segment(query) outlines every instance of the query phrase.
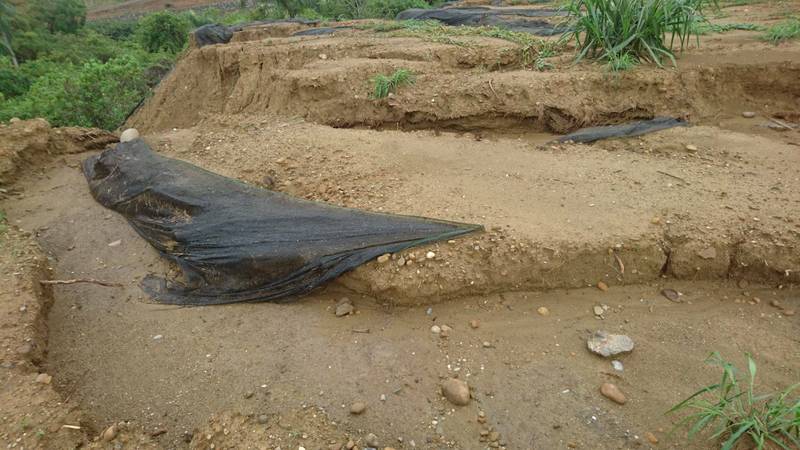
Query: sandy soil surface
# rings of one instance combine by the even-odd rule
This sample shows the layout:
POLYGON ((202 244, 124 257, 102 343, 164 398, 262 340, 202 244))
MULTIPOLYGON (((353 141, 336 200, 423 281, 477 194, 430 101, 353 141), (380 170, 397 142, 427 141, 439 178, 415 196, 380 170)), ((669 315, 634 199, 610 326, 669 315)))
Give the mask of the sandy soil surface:
MULTIPOLYGON (((289 38, 245 30, 235 43, 190 51, 151 99, 131 120, 154 149, 221 174, 301 197, 352 207, 485 224, 488 232, 397 254, 385 263, 372 262, 293 303, 180 308, 150 303, 137 284, 148 273, 169 273, 173 269, 119 217, 91 199, 79 162, 114 139, 95 130, 54 130, 39 121, 0 126, 5 146, 0 153, 2 209, 7 215, 0 269, 5 287, 0 294, 0 406, 0 443, 11 448, 269 448, 296 449, 379 448, 540 449, 717 448, 716 441, 685 442, 680 433, 667 435, 677 418, 663 415, 668 408, 720 375, 702 361, 715 349, 741 366, 746 351, 758 359, 760 391, 773 391, 800 380, 800 290, 800 177, 800 131, 774 125, 800 123, 800 43, 769 47, 747 31, 707 36, 702 47, 686 54, 678 70, 639 69, 616 78, 591 65, 568 66, 556 57, 557 70, 545 73, 521 69, 518 49, 506 41, 469 37, 469 45, 453 45, 353 31, 322 38, 289 38), (685 116, 693 126, 589 145, 551 143, 556 136, 580 127, 658 115, 685 116), (623 371, 586 349, 586 339, 596 330, 627 334, 636 343, 633 352, 619 357, 623 371), (368 98, 370 76, 406 66, 418 72, 417 83, 382 101, 368 98), (456 407, 442 396, 440 385, 454 376, 470 384, 471 402, 456 407), (622 406, 599 393, 603 382, 615 383, 628 399, 622 406), (112 284, 41 285, 38 281, 91 278, 112 284), (355 314, 337 318, 334 306, 346 296, 355 304, 355 314), (683 294, 674 303, 659 293, 666 287, 683 294), (359 415, 350 410, 359 401, 366 406, 359 415)), ((773 22, 780 11, 772 4, 732 8, 727 20, 773 22)))

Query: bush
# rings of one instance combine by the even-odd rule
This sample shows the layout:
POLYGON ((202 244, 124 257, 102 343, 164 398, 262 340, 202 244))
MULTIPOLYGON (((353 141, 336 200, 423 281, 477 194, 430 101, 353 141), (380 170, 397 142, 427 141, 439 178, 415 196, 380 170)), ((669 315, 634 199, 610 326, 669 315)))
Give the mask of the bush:
POLYGON ((112 20, 98 21, 91 22, 85 27, 98 33, 117 41, 130 40, 135 36, 137 28, 138 22, 134 20, 122 20, 116 19, 112 20))
POLYGON ((144 49, 152 53, 165 52, 176 53, 182 50, 187 42, 190 25, 188 21, 181 16, 169 12, 161 11, 147 16, 140 20, 138 30, 138 37, 140 43, 144 49))
POLYGON ((68 63, 58 65, 56 69, 41 76, 33 82, 27 95, 4 103, 0 110, 0 120, 7 120, 12 117, 29 118, 42 116, 55 126, 93 126, 111 130, 119 126, 148 91, 146 72, 149 64, 130 55, 124 55, 110 60, 105 64, 98 61, 90 61, 80 66, 68 63))
POLYGON ((577 61, 585 57, 592 57, 611 62, 619 68, 630 64, 617 64, 621 61, 644 60, 653 62, 661 66, 665 58, 675 64, 673 49, 677 39, 682 50, 686 44, 697 23, 705 21, 702 11, 710 1, 716 6, 716 0, 571 0, 566 8, 568 12, 571 24, 570 29, 561 38, 565 40, 574 39, 578 50, 577 61))
POLYGON ((84 25, 86 18, 86 6, 83 0, 33 0, 31 3, 31 10, 35 19, 46 26, 50 33, 62 32, 63 33, 72 33, 76 32, 84 25))
POLYGON ((398 13, 407 9, 418 8, 429 8, 429 4, 424 0, 366 0, 366 13, 367 17, 376 18, 394 19, 398 13))
POLYGON ((5 100, 25 94, 29 89, 31 82, 30 78, 20 70, 13 66, 9 58, 5 57, 0 57, 0 92, 5 100))

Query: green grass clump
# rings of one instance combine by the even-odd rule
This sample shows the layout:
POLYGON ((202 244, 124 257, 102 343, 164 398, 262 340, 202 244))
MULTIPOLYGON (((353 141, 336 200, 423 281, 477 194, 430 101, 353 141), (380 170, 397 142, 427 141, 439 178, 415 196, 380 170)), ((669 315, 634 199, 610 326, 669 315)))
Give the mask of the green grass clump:
POLYGON ((722 440, 721 450, 732 450, 742 443, 752 444, 742 448, 753 448, 760 450, 771 447, 787 450, 800 448, 800 398, 793 394, 800 384, 795 384, 778 393, 762 395, 755 395, 756 362, 747 353, 748 375, 746 380, 737 379, 738 371, 733 364, 722 359, 719 353, 714 352, 707 361, 722 368, 722 377, 720 382, 703 388, 669 410, 667 414, 686 411, 691 412, 679 422, 677 427, 689 427, 688 435, 690 439, 703 430, 711 428, 713 432, 710 438, 722 440))
POLYGON ((800 38, 800 19, 793 18, 780 23, 773 26, 768 29, 764 37, 767 40, 775 44, 788 40, 800 38))
POLYGON ((373 98, 378 99, 386 98, 391 93, 395 93, 398 87, 404 85, 412 85, 415 81, 414 74, 410 71, 406 69, 398 69, 390 75, 378 74, 372 79, 373 85, 373 98))
POLYGON ((682 50, 688 42, 695 29, 695 24, 704 22, 703 9, 711 4, 717 6, 717 0, 570 0, 565 9, 568 13, 570 28, 562 37, 563 40, 574 40, 577 48, 576 62, 588 57, 610 62, 631 59, 649 61, 661 66, 666 59, 675 64, 674 49, 677 45, 682 50))

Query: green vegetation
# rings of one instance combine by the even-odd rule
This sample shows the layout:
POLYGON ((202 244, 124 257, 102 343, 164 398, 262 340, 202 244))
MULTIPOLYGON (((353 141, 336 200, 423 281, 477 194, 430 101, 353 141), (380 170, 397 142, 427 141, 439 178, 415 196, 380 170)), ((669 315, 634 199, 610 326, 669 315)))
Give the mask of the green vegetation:
MULTIPOLYGON (((630 67, 632 62, 649 61, 661 66, 666 59, 675 64, 674 51, 676 43, 683 49, 696 29, 696 24, 704 22, 703 9, 708 6, 709 0, 570 0, 566 7, 571 28, 563 36, 563 40, 574 40, 578 50, 577 62, 586 57, 593 58, 609 63, 611 69, 630 67)), ((717 0, 710 0, 715 6, 717 0)))
POLYGON ((703 388, 672 408, 668 413, 691 412, 677 424, 689 428, 687 437, 692 438, 702 431, 709 428, 714 432, 710 438, 723 440, 721 450, 732 450, 742 443, 749 443, 746 447, 761 450, 767 448, 778 448, 786 450, 800 448, 800 398, 793 392, 800 387, 800 383, 793 385, 778 393, 762 395, 755 395, 756 362, 747 353, 748 375, 746 380, 737 379, 738 369, 732 364, 722 359, 719 353, 714 352, 707 361, 720 367, 723 373, 720 382, 703 388))
POLYGON ((775 44, 788 40, 800 38, 800 19, 792 18, 768 28, 764 37, 767 40, 775 44))
POLYGON ((410 71, 406 69, 398 69, 390 75, 378 74, 372 79, 373 85, 373 92, 372 97, 376 99, 386 98, 391 93, 395 93, 398 87, 405 85, 412 85, 415 81, 414 74, 410 71))
POLYGON ((190 28, 190 22, 184 17, 164 11, 148 15, 139 22, 138 27, 138 37, 141 44, 144 49, 151 53, 162 52, 177 53, 185 46, 190 28))
POLYGON ((512 31, 504 28, 494 26, 470 27, 457 27, 444 25, 436 21, 424 21, 411 20, 407 21, 396 21, 378 22, 358 25, 358 29, 370 29, 380 32, 389 32, 391 36, 402 36, 419 38, 427 41, 460 46, 470 46, 469 42, 456 38, 474 36, 495 38, 505 40, 517 44, 519 48, 522 65, 526 67, 532 67, 538 70, 545 70, 553 67, 546 60, 559 52, 563 44, 538 38, 528 33, 512 31))

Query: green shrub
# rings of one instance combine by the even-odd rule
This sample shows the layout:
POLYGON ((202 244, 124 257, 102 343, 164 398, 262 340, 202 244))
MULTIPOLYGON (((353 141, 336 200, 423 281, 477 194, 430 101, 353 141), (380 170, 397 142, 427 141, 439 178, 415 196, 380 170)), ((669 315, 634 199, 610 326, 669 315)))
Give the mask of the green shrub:
POLYGON ((149 65, 131 55, 124 55, 104 63, 92 60, 80 66, 68 63, 58 65, 56 69, 44 74, 34 81, 26 95, 6 102, 0 107, 0 120, 7 120, 12 117, 28 118, 43 117, 56 126, 94 126, 110 130, 114 129, 120 125, 132 109, 138 104, 148 91, 146 71, 149 65))
POLYGON ((404 85, 412 85, 415 81, 414 74, 410 71, 406 69, 398 69, 390 75, 377 74, 372 80, 373 84, 373 91, 372 98, 379 99, 387 97, 391 93, 395 93, 398 87, 404 85))
POLYGON ((86 6, 83 0, 32 0, 30 6, 34 19, 39 22, 44 24, 50 33, 62 32, 63 33, 72 33, 76 32, 84 25, 86 18, 86 6))
POLYGON ((623 61, 627 59, 651 61, 661 66, 665 58, 675 64, 673 50, 677 42, 682 50, 699 22, 704 22, 703 10, 710 3, 717 4, 715 0, 570 0, 566 8, 569 15, 570 29, 561 38, 575 41, 578 53, 576 60, 579 61, 585 57, 591 57, 606 61, 623 61))
POLYGON ((152 53, 165 52, 176 53, 182 50, 186 44, 190 27, 190 23, 184 17, 165 11, 154 13, 149 15, 140 20, 137 33, 139 41, 143 48, 152 53))
POLYGON ((138 21, 134 20, 128 20, 113 19, 113 20, 95 21, 88 23, 85 27, 114 40, 120 41, 133 39, 136 33, 138 21))
POLYGON ((14 67, 9 58, 5 57, 0 57, 0 94, 2 94, 4 99, 8 99, 22 95, 26 93, 30 87, 31 81, 27 75, 19 69, 14 67))
POLYGON ((366 0, 366 13, 367 17, 376 18, 394 19, 398 13, 407 9, 418 8, 428 8, 431 6, 424 0, 366 0))
POLYGON ((707 361, 722 368, 722 377, 719 383, 705 387, 671 409, 668 413, 673 413, 687 411, 691 413, 680 421, 677 425, 689 427, 688 435, 690 439, 706 428, 711 428, 714 432, 710 439, 723 439, 722 450, 730 450, 736 448, 753 448, 760 450, 767 448, 779 448, 785 450, 800 448, 800 398, 793 392, 800 386, 800 382, 778 393, 762 395, 755 395, 756 362, 747 353, 748 375, 746 380, 737 379, 738 371, 734 365, 722 359, 719 353, 714 352, 707 361), (738 446, 748 441, 753 445, 738 446))
POLYGON ((768 29, 764 37, 767 40, 775 44, 788 40, 800 38, 800 19, 790 19, 773 26, 768 29))

